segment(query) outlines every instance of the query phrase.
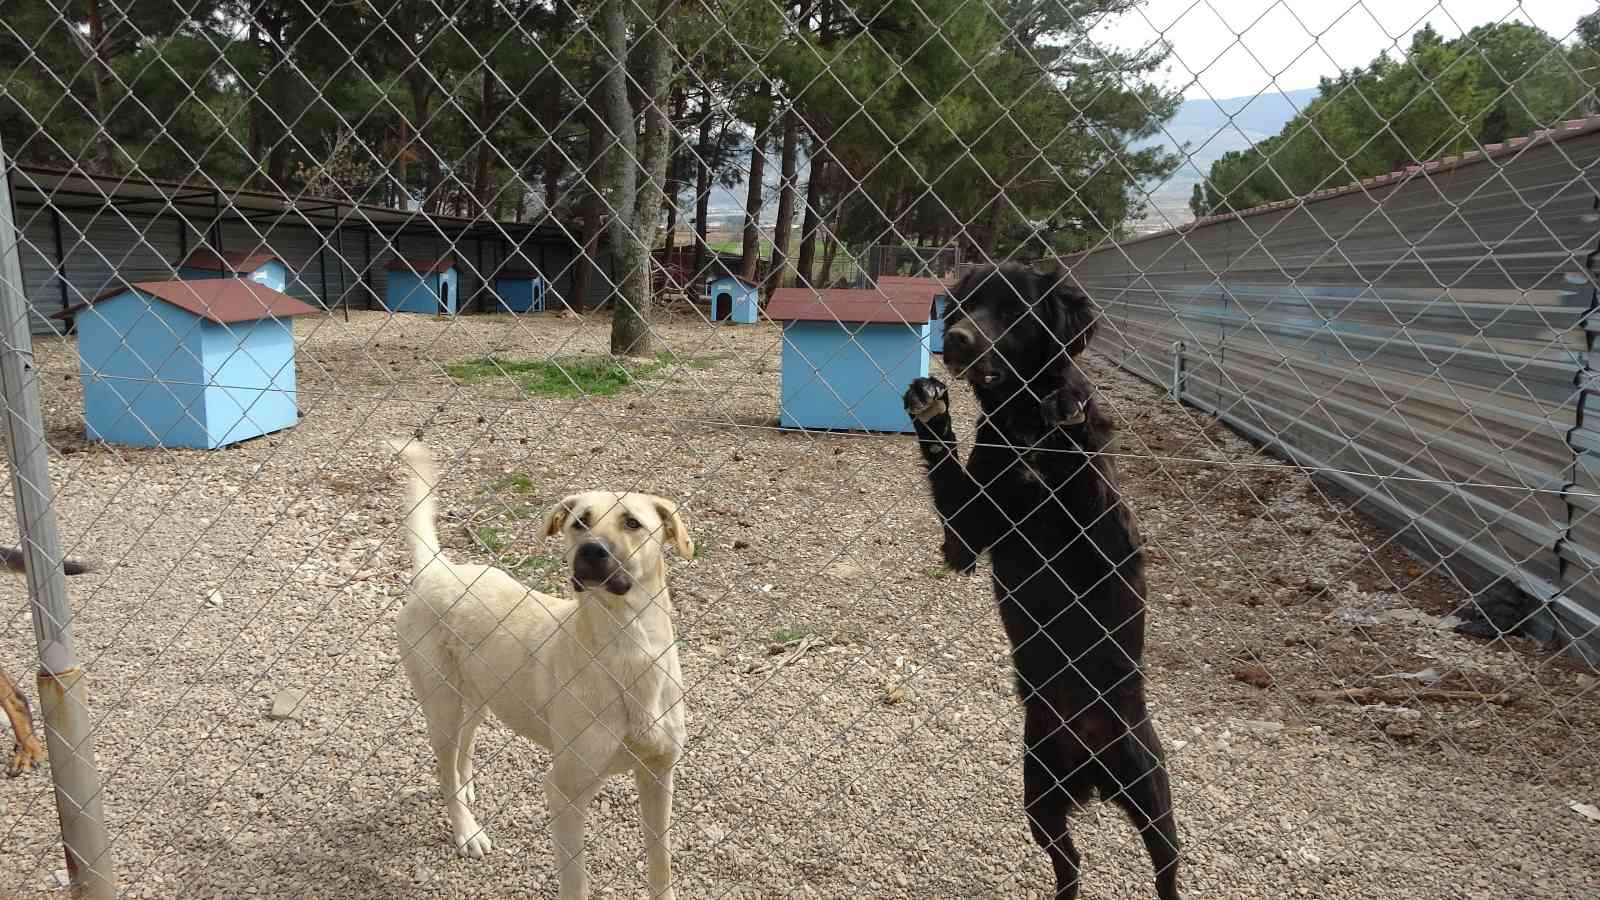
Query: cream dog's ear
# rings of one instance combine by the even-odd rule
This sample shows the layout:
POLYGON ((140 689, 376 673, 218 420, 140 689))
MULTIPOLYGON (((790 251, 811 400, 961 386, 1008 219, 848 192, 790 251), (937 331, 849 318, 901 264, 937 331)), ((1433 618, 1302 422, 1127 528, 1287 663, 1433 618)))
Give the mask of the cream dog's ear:
POLYGON ((557 536, 561 532, 572 513, 580 496, 575 494, 564 498, 549 513, 545 523, 544 534, 546 538, 557 536))
POLYGON ((667 536, 682 556, 686 559, 692 559, 694 555, 694 546, 685 521, 678 511, 676 505, 660 497, 651 498, 655 509, 662 520, 667 536))

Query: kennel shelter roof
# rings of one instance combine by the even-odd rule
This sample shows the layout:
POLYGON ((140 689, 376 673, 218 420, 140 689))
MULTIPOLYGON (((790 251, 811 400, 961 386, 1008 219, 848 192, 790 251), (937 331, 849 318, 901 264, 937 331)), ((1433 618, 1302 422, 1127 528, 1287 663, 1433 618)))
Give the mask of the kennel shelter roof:
POLYGON ((920 325, 930 321, 936 289, 919 286, 896 286, 891 289, 837 289, 785 288, 775 291, 768 305, 767 316, 774 321, 811 321, 874 324, 901 324, 920 325))
POLYGON ((158 299, 193 315, 218 324, 228 324, 270 318, 284 318, 315 313, 317 309, 286 294, 247 280, 235 279, 208 279, 135 282, 109 289, 87 302, 76 305, 55 315, 59 318, 77 315, 92 304, 133 291, 158 299))

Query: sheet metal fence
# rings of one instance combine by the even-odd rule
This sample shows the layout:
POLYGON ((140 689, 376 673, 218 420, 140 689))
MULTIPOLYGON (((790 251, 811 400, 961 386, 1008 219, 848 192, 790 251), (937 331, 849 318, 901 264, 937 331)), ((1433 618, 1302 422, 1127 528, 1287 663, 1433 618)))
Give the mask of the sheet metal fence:
POLYGON ((1590 343, 1596 320, 1595 262, 1600 251, 1600 120, 1576 120, 1535 137, 1319 194, 1101 248, 1064 261, 1114 325, 1102 347, 1120 364, 1355 494, 1430 559, 1443 560, 1478 592, 1503 579, 1530 599, 1514 612, 1497 614, 1497 626, 1600 650, 1600 595, 1596 591, 1594 443, 1590 343))

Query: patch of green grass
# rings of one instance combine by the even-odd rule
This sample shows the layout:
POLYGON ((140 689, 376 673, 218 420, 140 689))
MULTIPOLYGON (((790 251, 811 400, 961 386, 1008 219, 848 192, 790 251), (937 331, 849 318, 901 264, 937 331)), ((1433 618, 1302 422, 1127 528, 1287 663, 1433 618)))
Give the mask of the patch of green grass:
POLYGON ((475 544, 489 553, 498 554, 506 545, 505 538, 497 527, 491 525, 469 526, 468 531, 470 537, 475 544))
POLYGON ((679 366, 700 370, 709 369, 725 357, 721 354, 701 355, 676 354, 666 350, 647 362, 627 362, 607 357, 573 357, 555 360, 518 360, 492 356, 447 364, 444 371, 454 379, 465 382, 510 378, 528 394, 555 396, 611 396, 647 380, 664 376, 662 371, 679 366))
POLYGON ((658 367, 659 363, 638 367, 629 367, 609 358, 572 358, 564 360, 516 360, 497 357, 489 357, 445 365, 447 374, 460 381, 475 381, 509 377, 526 392, 537 395, 572 396, 587 395, 612 396, 649 374, 640 370, 658 367))
POLYGON ((546 575, 552 575, 559 572, 565 566, 565 559, 559 556, 547 554, 531 554, 524 557, 511 568, 516 575, 527 577, 546 575))
POLYGON ((494 484, 492 489, 497 493, 506 492, 522 494, 531 493, 535 486, 530 476, 520 473, 513 473, 501 477, 494 484))
POLYGON ((803 626, 781 626, 774 631, 769 639, 769 643, 777 645, 785 645, 799 642, 805 638, 819 633, 814 627, 803 626))

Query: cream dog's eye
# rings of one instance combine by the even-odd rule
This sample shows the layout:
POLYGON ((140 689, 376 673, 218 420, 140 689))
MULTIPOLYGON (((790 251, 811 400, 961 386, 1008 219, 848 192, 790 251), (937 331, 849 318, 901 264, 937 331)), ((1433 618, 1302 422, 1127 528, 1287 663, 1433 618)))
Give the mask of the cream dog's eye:
POLYGON ((633 516, 627 516, 624 521, 625 527, 631 530, 637 530, 643 527, 641 522, 633 516))

